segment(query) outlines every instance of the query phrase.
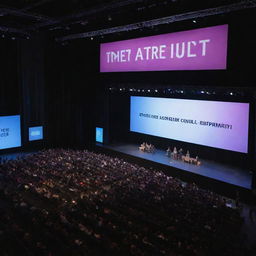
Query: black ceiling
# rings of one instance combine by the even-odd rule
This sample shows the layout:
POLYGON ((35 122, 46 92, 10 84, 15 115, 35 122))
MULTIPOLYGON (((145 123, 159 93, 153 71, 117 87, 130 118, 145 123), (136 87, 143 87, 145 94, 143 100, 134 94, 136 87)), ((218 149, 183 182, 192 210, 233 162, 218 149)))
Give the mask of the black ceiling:
POLYGON ((193 14, 202 12, 204 10, 208 10, 208 15, 220 12, 226 12, 234 10, 253 8, 256 6, 256 1, 252 0, 243 1, 233 0, 209 0, 205 1, 179 0, 119 0, 117 1, 109 0, 19 0, 0 0, 0 30, 2 37, 7 36, 24 38, 28 38, 33 35, 42 31, 46 31, 51 35, 55 37, 61 38, 76 34, 100 30, 106 30, 115 27, 125 26, 129 24, 134 24, 164 17, 180 17, 184 14, 193 14))

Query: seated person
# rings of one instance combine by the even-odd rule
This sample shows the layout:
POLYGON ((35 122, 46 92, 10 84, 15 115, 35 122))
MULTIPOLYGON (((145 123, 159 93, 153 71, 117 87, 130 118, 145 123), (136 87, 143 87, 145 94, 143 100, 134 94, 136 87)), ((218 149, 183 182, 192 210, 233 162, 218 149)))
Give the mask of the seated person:
POLYGON ((171 150, 169 146, 166 151, 166 154, 169 158, 171 154, 171 150))
POLYGON ((139 150, 140 150, 144 152, 146 149, 146 143, 144 142, 140 145, 139 150))
POLYGON ((183 149, 181 147, 178 152, 178 159, 181 160, 182 158, 183 153, 183 149))
POLYGON ((200 163, 199 159, 197 155, 196 157, 195 160, 196 158, 196 163, 194 164, 198 165, 201 165, 201 161, 200 163))
POLYGON ((176 160, 177 160, 177 154, 178 152, 176 147, 174 147, 173 151, 171 153, 171 157, 176 160))
POLYGON ((149 147, 149 152, 154 153, 155 149, 154 145, 152 144, 150 144, 149 147))

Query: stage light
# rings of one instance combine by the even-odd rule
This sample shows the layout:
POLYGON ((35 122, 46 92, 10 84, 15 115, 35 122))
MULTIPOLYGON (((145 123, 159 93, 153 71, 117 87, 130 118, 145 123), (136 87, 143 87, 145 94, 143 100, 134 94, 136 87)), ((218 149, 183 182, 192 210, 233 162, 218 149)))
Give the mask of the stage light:
POLYGON ((16 38, 15 37, 11 37, 12 40, 16 40, 16 38))
MULTIPOLYGON (((115 26, 110 28, 106 28, 82 33, 67 35, 69 36, 63 36, 55 39, 58 41, 72 40, 80 38, 87 38, 92 36, 90 35, 96 36, 110 34, 127 31, 132 31, 140 29, 141 27, 146 28, 152 28, 155 26, 164 25, 170 23, 185 21, 193 22, 197 22, 196 18, 210 17, 211 16, 225 14, 233 12, 239 10, 254 8, 256 7, 255 1, 251 1, 247 0, 248 1, 237 1, 237 3, 234 3, 217 7, 210 8, 198 10, 199 11, 181 13, 165 17, 161 17, 156 19, 146 20, 145 21, 128 24, 124 26, 115 26)), ((80 24, 82 25, 85 21, 81 21, 80 24)), ((178 0, 171 0, 172 2, 176 2, 178 0)), ((142 9, 137 8, 138 11, 142 9)))
POLYGON ((233 92, 230 92, 230 95, 233 96, 233 92))
POLYGON ((183 90, 180 91, 183 95, 184 91, 183 90))
POLYGON ((194 23, 197 23, 197 21, 195 20, 191 21, 194 23))
POLYGON ((150 90, 147 91, 150 92, 150 90))
POLYGON ((202 90, 201 93, 202 94, 206 93, 202 90))
POLYGON ((92 37, 89 39, 93 40, 95 38, 92 37))
POLYGON ((158 91, 156 88, 155 92, 157 93, 158 91))

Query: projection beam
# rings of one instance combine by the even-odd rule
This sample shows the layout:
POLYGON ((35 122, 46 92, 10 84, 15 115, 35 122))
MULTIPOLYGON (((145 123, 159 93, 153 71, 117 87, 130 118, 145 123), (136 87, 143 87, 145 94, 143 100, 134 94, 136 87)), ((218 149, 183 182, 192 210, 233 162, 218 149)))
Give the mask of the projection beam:
POLYGON ((21 9, 12 8, 3 6, 4 5, 0 5, 0 16, 9 15, 28 18, 40 21, 40 20, 46 22, 46 21, 51 22, 49 21, 53 22, 53 19, 50 19, 49 17, 33 13, 28 13, 27 11, 42 5, 53 0, 43 0, 36 3, 34 3, 25 7, 21 9))
POLYGON ((256 8, 256 1, 241 1, 243 2, 223 6, 196 11, 179 14, 152 20, 135 23, 123 26, 119 26, 110 28, 87 32, 70 35, 65 36, 56 38, 56 41, 61 42, 69 40, 92 37, 116 33, 120 32, 137 30, 138 29, 152 27, 165 24, 181 21, 199 18, 211 16, 228 13, 235 11, 252 8, 256 8))
POLYGON ((11 33, 27 37, 31 36, 30 35, 29 33, 23 30, 19 29, 11 28, 3 26, 0 26, 0 31, 3 32, 7 33, 11 33))
POLYGON ((24 11, 19 10, 17 9, 11 8, 7 8, 3 7, 5 8, 0 8, 0 16, 11 15, 19 17, 27 18, 35 20, 40 20, 49 21, 49 18, 46 17, 41 15, 31 13, 27 13, 24 11))

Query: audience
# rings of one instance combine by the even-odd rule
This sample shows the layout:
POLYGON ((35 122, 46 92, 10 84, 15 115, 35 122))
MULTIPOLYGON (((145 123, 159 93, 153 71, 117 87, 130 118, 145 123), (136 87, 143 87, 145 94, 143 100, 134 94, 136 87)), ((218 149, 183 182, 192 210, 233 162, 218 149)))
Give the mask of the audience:
POLYGON ((8 161, 0 165, 0 241, 1 255, 44 255, 49 256, 62 255, 74 256, 85 255, 150 255, 154 256, 163 255, 173 256, 184 255, 197 255, 201 256, 218 255, 250 255, 244 244, 244 238, 241 234, 242 221, 237 210, 226 207, 225 202, 221 196, 205 190, 200 189, 194 184, 187 184, 177 179, 165 175, 159 171, 153 171, 137 165, 129 163, 121 159, 86 151, 57 149, 43 151, 27 156, 23 159, 8 161))

